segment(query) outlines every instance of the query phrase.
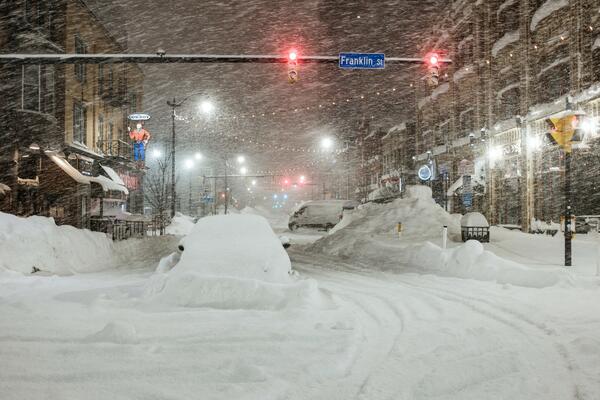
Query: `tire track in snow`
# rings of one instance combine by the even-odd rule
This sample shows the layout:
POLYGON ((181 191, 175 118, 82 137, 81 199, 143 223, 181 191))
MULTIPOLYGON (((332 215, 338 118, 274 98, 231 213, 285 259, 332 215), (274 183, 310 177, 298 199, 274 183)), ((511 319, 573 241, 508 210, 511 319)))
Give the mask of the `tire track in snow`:
MULTIPOLYGON (((372 271, 332 260, 325 259, 326 269, 316 263, 315 257, 311 257, 309 262, 304 261, 303 269, 307 269, 309 273, 320 275, 327 279, 330 285, 332 280, 339 284, 338 288, 347 290, 354 286, 360 285, 363 296, 375 296, 392 308, 396 308, 397 304, 390 300, 390 297, 398 301, 399 289, 391 293, 387 292, 396 284, 411 291, 411 301, 417 298, 422 302, 424 292, 433 299, 426 302, 430 304, 440 300, 458 305, 469 310, 473 313, 507 327, 529 342, 533 342, 531 337, 539 339, 541 335, 546 343, 549 338, 558 358, 562 359, 562 368, 566 371, 572 371, 575 366, 565 347, 553 340, 552 336, 556 336, 556 330, 548 327, 545 323, 535 321, 518 312, 507 307, 503 307, 487 300, 452 291, 445 288, 419 285, 403 280, 399 282, 395 280, 383 282, 379 277, 375 276, 372 271)), ((573 379, 573 375, 569 373, 573 387, 572 392, 575 398, 587 399, 573 379)), ((503 378, 492 373, 482 373, 480 378, 491 379, 498 379, 503 378)), ((364 393, 370 378, 374 376, 374 371, 361 386, 361 393, 364 393)), ((383 356, 382 363, 386 362, 392 353, 393 349, 383 356)), ((513 370, 508 366, 503 369, 509 373, 513 370)), ((417 313, 409 313, 414 319, 417 313)), ((390 399, 395 397, 388 393, 390 399)), ((397 336, 395 342, 399 341, 397 336)), ((441 310, 438 305, 437 310, 441 310)), ((403 314, 407 314, 405 309, 403 314)), ((379 393, 385 397, 384 393, 379 393)))

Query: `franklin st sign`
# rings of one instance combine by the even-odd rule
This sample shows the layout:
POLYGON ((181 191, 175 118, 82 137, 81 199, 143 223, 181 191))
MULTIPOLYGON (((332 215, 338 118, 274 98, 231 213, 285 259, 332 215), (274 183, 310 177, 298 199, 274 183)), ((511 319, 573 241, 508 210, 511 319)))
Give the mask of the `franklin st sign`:
POLYGON ((339 53, 339 67, 345 69, 385 69, 385 55, 382 53, 339 53))

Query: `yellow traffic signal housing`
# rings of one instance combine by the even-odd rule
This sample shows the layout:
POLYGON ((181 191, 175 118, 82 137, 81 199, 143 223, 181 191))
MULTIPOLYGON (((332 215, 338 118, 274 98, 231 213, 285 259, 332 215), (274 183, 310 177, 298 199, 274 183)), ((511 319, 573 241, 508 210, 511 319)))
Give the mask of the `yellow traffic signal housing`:
POLYGON ((581 114, 577 113, 573 113, 565 116, 550 117, 547 121, 551 130, 548 134, 548 137, 552 143, 557 144, 567 152, 572 152, 572 144, 581 141, 582 137, 579 127, 581 119, 581 114))

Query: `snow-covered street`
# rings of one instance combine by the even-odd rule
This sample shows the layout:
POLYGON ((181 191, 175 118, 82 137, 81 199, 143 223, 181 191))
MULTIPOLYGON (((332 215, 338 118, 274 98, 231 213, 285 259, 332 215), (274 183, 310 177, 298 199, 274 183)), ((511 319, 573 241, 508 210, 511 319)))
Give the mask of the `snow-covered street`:
POLYGON ((599 397, 600 355, 600 292, 593 290, 554 287, 535 289, 471 280, 407 273, 401 274, 369 270, 322 255, 317 256, 298 250, 292 252, 292 265, 305 278, 315 279, 320 289, 319 300, 275 310, 158 306, 143 295, 156 264, 148 258, 146 267, 132 269, 127 264, 109 271, 69 276, 26 276, 5 272, 0 275, 0 355, 0 391, 3 399, 107 399, 178 399, 191 398, 214 399, 344 399, 353 398, 376 399, 594 399, 599 397))

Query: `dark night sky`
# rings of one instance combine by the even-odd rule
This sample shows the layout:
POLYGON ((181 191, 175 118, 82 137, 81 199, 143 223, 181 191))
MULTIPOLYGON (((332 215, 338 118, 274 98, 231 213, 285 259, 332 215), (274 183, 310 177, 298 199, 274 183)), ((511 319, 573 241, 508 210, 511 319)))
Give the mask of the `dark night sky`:
MULTIPOLYGON (((145 109, 153 115, 150 127, 159 141, 170 131, 169 111, 165 101, 175 96, 181 97, 198 92, 206 93, 219 108, 210 121, 198 114, 191 99, 181 113, 190 116, 196 114, 196 123, 179 122, 181 151, 201 150, 208 153, 226 148, 232 152, 243 152, 253 160, 252 169, 277 168, 304 164, 315 156, 247 146, 239 141, 225 140, 224 135, 236 135, 267 143, 278 143, 296 147, 315 147, 324 134, 342 137, 351 133, 358 120, 364 116, 384 127, 390 127, 411 114, 401 102, 410 97, 408 87, 411 77, 406 67, 390 65, 383 71, 341 71, 334 65, 301 65, 299 83, 291 86, 286 79, 286 66, 248 64, 222 65, 195 64, 191 65, 151 65, 142 67, 146 73, 145 92, 145 109), (240 120, 239 115, 253 113, 258 117, 240 120)), ((171 53, 266 54, 284 54, 293 46, 302 54, 331 55, 343 51, 386 52, 386 56, 420 56, 418 46, 428 34, 427 30, 438 7, 447 2, 439 0, 376 1, 312 0, 302 1, 280 0, 231 1, 163 0, 122 0, 117 4, 123 12, 101 5, 102 11, 114 26, 126 28, 130 53, 153 52, 160 47, 171 53)))

